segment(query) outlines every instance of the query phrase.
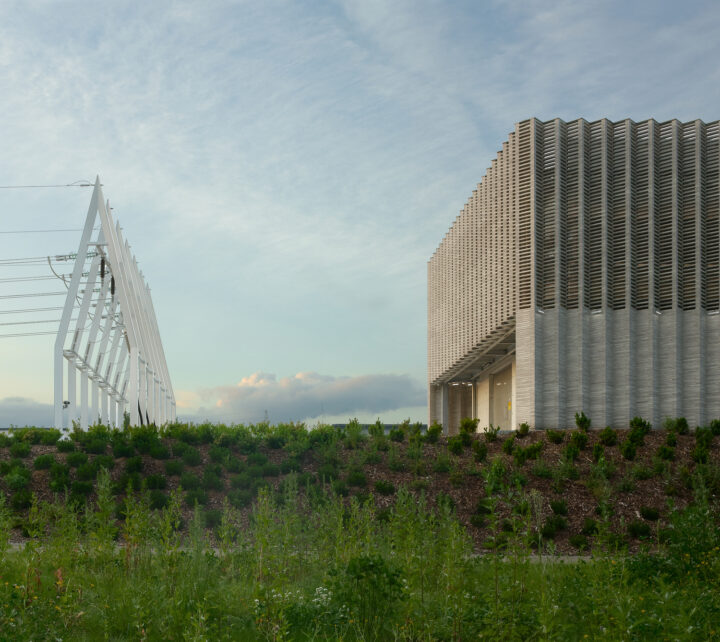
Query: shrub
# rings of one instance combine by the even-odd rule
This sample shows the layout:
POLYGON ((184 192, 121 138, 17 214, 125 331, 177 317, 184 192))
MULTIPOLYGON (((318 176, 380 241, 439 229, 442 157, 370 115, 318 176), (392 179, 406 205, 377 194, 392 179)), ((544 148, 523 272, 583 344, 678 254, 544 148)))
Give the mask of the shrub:
POLYGON ((623 457, 627 460, 634 460, 636 455, 636 446, 633 442, 627 439, 621 443, 620 447, 620 451, 623 457))
POLYGON ((489 498, 483 497, 478 499, 475 509, 475 514, 484 515, 490 515, 493 511, 492 501, 489 498))
POLYGON ((54 455, 50 454, 46 454, 37 456, 33 463, 33 467, 37 470, 49 469, 55 461, 54 455))
POLYGON ((173 476, 179 476, 182 474, 184 467, 184 462, 176 460, 165 461, 165 470, 168 475, 173 476))
POLYGON ((636 464, 632 469, 632 474, 635 480, 645 480, 653 478, 654 474, 653 470, 647 466, 642 464, 636 464))
POLYGON ((464 444, 462 439, 460 435, 455 435, 448 439, 447 447, 449 452, 455 455, 459 455, 463 452, 464 448, 464 444))
POLYGON ((559 444, 563 442, 565 435, 564 431, 556 430, 546 430, 546 437, 548 441, 554 444, 559 444))
POLYGON ((570 545, 579 550, 585 550, 588 548, 589 544, 587 537, 583 534, 574 534, 569 537, 569 541, 570 545))
POLYGON ((47 429, 42 431, 41 435, 40 444, 51 446, 56 444, 59 440, 61 436, 61 431, 53 428, 54 429, 47 429))
POLYGON ((31 473, 28 469, 16 467, 5 476, 5 482, 10 490, 15 491, 19 491, 28 487, 31 473))
POLYGON ((180 478, 180 486, 185 490, 194 490, 200 488, 201 482, 200 478, 192 472, 183 472, 180 478))
POLYGON ((86 453, 95 454, 102 454, 106 452, 107 448, 107 442, 105 439, 94 437, 94 438, 87 439, 83 445, 83 449, 86 453))
POLYGON ((477 514, 471 515, 469 520, 471 525, 479 528, 483 528, 486 524, 486 518, 481 515, 477 514))
POLYGON ((126 460, 125 469, 127 473, 140 472, 143 470, 143 462, 142 457, 138 456, 134 456, 126 460))
POLYGON ((433 465, 433 471, 439 473, 446 473, 450 471, 451 464, 449 458, 445 454, 439 453, 433 465))
MULTIPOLYGON (((300 472, 302 467, 299 458, 295 457, 289 457, 281 462, 280 469, 283 474, 287 474, 291 472, 300 472)), ((374 463, 379 463, 380 457, 379 453, 375 452, 378 458, 374 463)), ((370 463, 367 459, 367 452, 365 462, 370 463)))
MULTIPOLYGON (((327 463, 320 466, 317 471, 318 478, 325 481, 330 481, 337 478, 339 475, 339 473, 336 465, 331 463, 327 463)), ((247 470, 250 476, 254 476, 253 473, 253 467, 247 470)), ((260 466, 260 476, 262 476, 262 469, 260 466)))
POLYGON ((698 427, 695 431, 695 440, 697 445, 702 445, 709 448, 712 443, 714 435, 710 429, 706 427, 698 427))
POLYGON ((102 454, 96 456, 93 461, 97 469, 104 468, 107 470, 112 470, 115 465, 115 458, 111 455, 106 454, 102 454))
POLYGON ((208 453, 211 461, 218 463, 222 463, 226 462, 231 455, 231 451, 227 448, 220 446, 216 445, 212 445, 209 450, 208 453))
POLYGON ((231 473, 239 473, 244 469, 245 465, 244 461, 232 455, 225 463, 226 470, 231 473))
POLYGON ((10 500, 10 504, 12 508, 18 511, 26 509, 30 507, 32 503, 32 493, 28 489, 24 488, 24 489, 19 490, 13 494, 10 500))
POLYGON ((252 488, 254 483, 252 478, 247 472, 247 471, 234 476, 230 480, 230 484, 232 488, 241 489, 248 489, 252 488))
POLYGON ((228 494, 228 500, 230 504, 236 508, 243 508, 250 505, 254 497, 253 493, 247 489, 233 489, 228 494))
POLYGON ((523 421, 518 428, 516 433, 518 438, 522 438, 528 435, 530 430, 530 427, 528 423, 524 422, 523 421))
POLYGON ((476 433, 477 429, 478 419, 466 417, 461 419, 459 427, 459 436, 464 446, 470 446, 472 439, 472 435, 476 433))
POLYGON ((641 418, 636 416, 630 421, 629 425, 631 429, 636 429, 640 431, 644 434, 648 434, 652 428, 651 423, 641 418))
POLYGON ((57 451, 63 453, 67 453, 75 451, 75 446, 74 442, 68 439, 66 439, 57 441, 57 451))
POLYGON ((528 459, 537 459, 537 458, 542 450, 544 442, 538 441, 526 447, 516 446, 513 452, 513 457, 518 465, 523 465, 528 459))
POLYGON ((161 490, 167 488, 167 481, 166 477, 161 474, 150 474, 145 479, 146 487, 150 490, 161 490))
POLYGON ((566 461, 575 461, 579 456, 580 449, 574 444, 570 443, 564 448, 563 455, 566 461))
POLYGON ((347 497, 350 492, 349 488, 346 482, 339 479, 335 479, 331 484, 332 492, 336 495, 342 497, 347 497))
POLYGON ((358 487, 362 487, 366 486, 367 482, 366 476, 363 471, 358 469, 354 469, 349 472, 347 476, 346 481, 349 486, 358 487))
POLYGON ((533 466, 531 473, 535 476, 539 478, 546 479, 550 479, 552 476, 552 470, 546 462, 542 460, 538 460, 533 466))
POLYGON ((54 492, 62 492, 70 485, 70 468, 68 465, 56 462, 51 465, 50 470, 50 489, 54 492))
POLYGON ((427 431, 423 439, 428 443, 437 443, 438 440, 443 431, 442 426, 435 421, 432 425, 428 427, 427 431))
POLYGON ((265 437, 265 444, 269 449, 277 450, 283 448, 286 443, 287 439, 284 435, 277 434, 273 434, 265 437))
POLYGON ((93 483, 89 481, 79 481, 73 481, 70 487, 71 495, 80 496, 86 497, 92 493, 94 488, 93 483))
POLYGON ((31 451, 31 446, 28 442, 16 441, 10 446, 10 454, 15 458, 25 458, 29 456, 31 451))
POLYGON ((202 487, 206 490, 211 490, 220 491, 224 490, 224 482, 219 475, 217 475, 214 471, 206 469, 204 472, 202 480, 202 487))
POLYGON ((266 477, 276 477, 280 475, 280 468, 278 465, 271 463, 267 463, 262 466, 263 476, 266 477))
POLYGON ((667 431, 675 432, 680 435, 685 435, 689 434, 689 426, 686 418, 682 417, 673 418, 669 417, 666 417, 663 426, 667 431))
POLYGON ((94 462, 88 462, 78 467, 76 473, 77 479, 81 481, 91 481, 95 479, 97 475, 97 467, 94 462))
POLYGON ((136 472, 130 473, 124 472, 113 485, 113 492, 116 494, 122 494, 129 488, 133 491, 140 491, 142 484, 142 480, 140 474, 136 472))
POLYGON ((206 528, 213 529, 219 526, 222 520, 222 510, 212 509, 211 510, 207 510, 203 512, 204 523, 206 528))
POLYGON ((640 513, 643 518, 649 521, 658 521, 660 514, 659 510, 653 507, 645 506, 640 507, 640 513))
POLYGON ((149 451, 150 456, 154 459, 165 460, 169 458, 171 454, 169 448, 165 444, 161 443, 157 443, 152 445, 149 451))
POLYGON ((598 523, 595 519, 589 518, 585 518, 581 530, 582 535, 591 536, 597 534, 598 530, 598 523))
POLYGON ((439 491, 436 496, 435 500, 437 505, 440 509, 454 510, 455 506, 455 503, 451 496, 446 493, 442 491, 439 491))
POLYGON ((374 486, 375 492, 384 495, 391 495, 395 493, 395 486, 390 482, 383 480, 376 481, 374 486))
POLYGON ((605 447, 602 443, 598 442, 594 444, 592 452, 592 458, 595 463, 599 462, 602 459, 604 459, 605 447))
POLYGON ((579 431, 571 432, 570 439, 570 444, 574 445, 580 450, 584 450, 587 445, 588 440, 588 436, 586 432, 579 431))
POLYGON ((475 462, 481 462, 485 461, 487 456, 488 450, 487 444, 485 442, 477 441, 478 440, 472 442, 472 448, 475 462))
POLYGON ((168 505, 169 501, 168 495, 158 488, 150 489, 149 496, 149 502, 150 508, 156 510, 160 510, 164 508, 168 505))
POLYGON ((187 451, 191 449, 191 446, 185 440, 181 440, 172 444, 171 448, 173 456, 178 457, 182 457, 187 451))
POLYGON ((609 426, 607 426, 599 432, 598 436, 599 440, 604 446, 609 447, 615 446, 618 442, 618 436, 616 431, 609 426))
POLYGON ((675 453, 675 449, 667 445, 662 445, 658 448, 657 455, 663 460, 670 461, 674 460, 675 453))
POLYGON ((720 435, 720 419, 714 419, 710 421, 709 427, 713 435, 717 436, 720 435))
POLYGON ((208 500, 208 496, 205 490, 198 488, 192 490, 188 490, 185 495, 185 502, 189 507, 193 507, 197 504, 199 505, 203 505, 207 504, 208 500))
POLYGON ((113 455, 117 458, 126 458, 134 456, 135 452, 134 446, 125 440, 123 439, 121 440, 114 441, 112 448, 113 450, 113 455))
POLYGON ((457 487, 462 486, 465 482, 465 474, 463 470, 458 468, 453 468, 449 475, 449 481, 452 485, 457 487))
POLYGON ((391 441, 398 442, 403 442, 405 438, 405 434, 400 427, 396 427, 391 429, 388 436, 391 441))
POLYGON ((636 485, 634 480, 631 475, 626 475, 621 479, 619 480, 617 488, 619 492, 627 493, 632 492, 636 489, 636 485))
POLYGON ((503 441, 502 446, 502 452, 508 455, 512 455, 513 451, 515 447, 515 435, 511 435, 503 441))
POLYGON ((591 424, 590 418, 586 416, 584 412, 575 413, 575 422, 578 429, 586 432, 590 428, 591 424))
POLYGON ((693 450, 691 454, 692 459, 697 463, 702 464, 707 463, 709 455, 709 450, 707 446, 703 444, 697 444, 693 450))
POLYGON ((666 437, 666 442, 665 440, 666 445, 670 447, 674 447, 677 445, 678 441, 677 434, 674 432, 667 432, 666 437))
POLYGON ((551 500, 550 503, 551 510, 556 514, 565 516, 568 512, 566 501, 561 499, 559 500, 551 500))
POLYGON ((495 428, 491 423, 489 426, 485 428, 484 435, 486 442, 493 442, 497 440, 498 432, 499 434, 500 429, 499 427, 495 428))
POLYGON ((634 520, 628 523, 627 528, 628 535, 634 539, 645 538, 650 536, 651 532, 650 526, 646 523, 638 520, 634 520))
POLYGON ((553 539, 559 531, 564 530, 567 526, 567 522, 565 518, 560 515, 555 514, 548 516, 540 531, 543 538, 548 539, 553 539))
POLYGON ((66 464, 73 468, 76 468, 88 462, 88 455, 82 452, 77 451, 69 453, 66 457, 66 464))
POLYGON ((183 462, 187 465, 192 467, 196 467, 202 463, 202 459, 201 454, 197 449, 191 447, 187 449, 185 453, 182 456, 183 462))

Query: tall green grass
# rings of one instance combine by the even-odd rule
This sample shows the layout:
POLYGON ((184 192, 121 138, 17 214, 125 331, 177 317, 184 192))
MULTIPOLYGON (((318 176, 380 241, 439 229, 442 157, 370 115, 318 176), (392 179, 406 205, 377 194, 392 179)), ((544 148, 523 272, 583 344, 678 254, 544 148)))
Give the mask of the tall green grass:
POLYGON ((115 522, 115 505, 107 472, 100 472, 94 506, 81 509, 71 502, 33 503, 24 527, 32 539, 19 550, 8 545, 12 515, 0 495, 0 638, 16 640, 60 639, 237 640, 366 640, 689 639, 706 640, 720 634, 720 540, 717 509, 699 482, 694 505, 673 515, 659 552, 628 557, 608 551, 587 561, 567 562, 532 554, 534 544, 528 539, 537 518, 533 496, 522 498, 527 509, 514 520, 505 551, 483 556, 474 556, 472 542, 447 505, 434 510, 401 488, 390 512, 378 510, 371 499, 363 503, 326 494, 303 492, 292 476, 280 496, 261 489, 248 522, 226 503, 219 525, 209 534, 197 509, 190 524, 182 525, 181 496, 173 492, 165 509, 152 511, 148 493, 127 494, 123 522, 115 522))

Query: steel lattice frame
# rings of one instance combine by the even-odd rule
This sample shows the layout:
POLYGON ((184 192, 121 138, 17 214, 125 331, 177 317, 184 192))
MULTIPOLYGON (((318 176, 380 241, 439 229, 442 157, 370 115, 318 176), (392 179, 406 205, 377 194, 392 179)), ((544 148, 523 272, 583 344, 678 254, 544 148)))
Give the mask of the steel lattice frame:
POLYGON ((61 429, 77 423, 84 429, 97 420, 109 425, 122 425, 125 411, 129 413, 131 426, 147 423, 163 424, 176 420, 176 404, 149 289, 127 242, 123 238, 119 223, 114 225, 109 204, 105 202, 98 176, 95 184, 73 270, 54 348, 54 371, 55 427, 61 429), (80 403, 77 402, 76 377, 80 373, 80 403), (71 315, 76 307, 78 311, 75 327, 71 327, 71 315), (95 239, 92 234, 99 217, 100 224, 95 239), (67 361, 67 386, 64 381, 64 361, 67 361), (83 271, 88 258, 91 262, 88 272, 83 271), (67 407, 67 422, 63 410, 67 407), (88 401, 88 383, 91 388, 88 401), (84 289, 80 289, 85 276, 84 289))

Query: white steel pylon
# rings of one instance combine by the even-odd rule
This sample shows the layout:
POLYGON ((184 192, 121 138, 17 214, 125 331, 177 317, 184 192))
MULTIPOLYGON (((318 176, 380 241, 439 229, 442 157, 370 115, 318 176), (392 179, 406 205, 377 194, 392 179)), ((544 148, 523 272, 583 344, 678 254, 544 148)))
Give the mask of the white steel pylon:
POLYGON ((99 176, 95 184, 72 274, 54 348, 54 379, 55 427, 61 429, 77 423, 84 429, 98 420, 109 425, 121 426, 127 410, 132 426, 147 423, 163 424, 174 421, 176 416, 175 400, 149 289, 118 223, 114 226, 109 203, 104 202, 99 176), (76 326, 70 327, 73 310, 77 310, 76 326), (80 403, 77 399, 77 373, 80 377, 80 403), (95 240, 92 233, 99 217, 100 224, 95 240), (67 385, 64 380, 64 361, 67 361, 67 385), (87 259, 91 261, 88 270, 84 272, 87 259), (88 383, 90 387, 90 397, 88 401, 88 383))

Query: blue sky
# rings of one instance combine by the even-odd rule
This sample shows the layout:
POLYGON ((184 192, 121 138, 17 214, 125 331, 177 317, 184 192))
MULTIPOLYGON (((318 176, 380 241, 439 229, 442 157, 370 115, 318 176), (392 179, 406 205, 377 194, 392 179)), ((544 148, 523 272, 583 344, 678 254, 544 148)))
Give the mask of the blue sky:
MULTIPOLYGON (((426 337, 426 262, 516 122, 529 117, 714 120, 720 117, 720 5, 715 2, 454 2, 414 1, 240 2, 5 2, 0 7, 0 184, 53 184, 101 176, 105 191, 150 284, 181 415, 230 421, 285 420, 425 419, 426 337)), ((0 424, 49 423, 52 383, 51 336, 0 340, 0 424)), ((0 190, 0 230, 81 227, 90 198, 89 189, 0 190)), ((74 251, 78 234, 0 235, 0 259, 74 251)), ((2 268, 1 277, 22 276, 20 269, 2 268)))

